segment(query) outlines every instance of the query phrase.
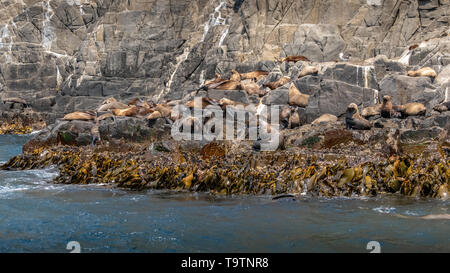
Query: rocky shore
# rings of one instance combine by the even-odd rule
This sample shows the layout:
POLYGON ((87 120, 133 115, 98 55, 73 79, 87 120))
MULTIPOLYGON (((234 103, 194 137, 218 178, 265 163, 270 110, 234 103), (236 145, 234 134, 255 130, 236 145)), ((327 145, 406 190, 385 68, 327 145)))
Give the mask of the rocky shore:
POLYGON ((447 198, 450 179, 450 97, 450 3, 446 1, 343 1, 306 0, 302 1, 146 1, 49 1, 8 1, 0 5, 0 53, 0 134, 25 134, 38 131, 23 148, 23 153, 3 165, 2 169, 32 169, 56 165, 60 171, 55 183, 103 184, 136 190, 157 189, 204 191, 216 194, 307 194, 323 196, 371 196, 388 193, 419 197, 447 198), (205 126, 212 117, 208 107, 234 110, 232 115, 223 114, 224 121, 233 121, 240 114, 262 118, 254 126, 247 120, 235 125, 243 125, 244 130, 233 133, 234 140, 209 139, 191 140, 174 140, 172 128, 178 122, 193 132, 205 126), (270 132, 277 132, 279 147, 271 152, 260 151, 265 139, 260 133, 257 139, 249 139, 249 130, 262 127, 262 122, 269 124, 270 132), (180 105, 202 116, 183 118, 174 110, 180 105), (272 125, 270 117, 260 112, 268 107, 279 109, 280 115, 272 125), (200 105, 194 103, 200 97, 200 105))

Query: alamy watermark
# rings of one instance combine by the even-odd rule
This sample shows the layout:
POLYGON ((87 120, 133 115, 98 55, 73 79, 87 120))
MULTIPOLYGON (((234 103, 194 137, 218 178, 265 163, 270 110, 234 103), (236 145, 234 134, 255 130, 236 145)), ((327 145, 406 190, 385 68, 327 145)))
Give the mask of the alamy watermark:
POLYGON ((274 106, 258 105, 250 104, 245 106, 240 104, 234 105, 228 105, 223 108, 218 105, 208 105, 202 108, 202 98, 197 96, 194 100, 194 106, 193 110, 181 104, 173 107, 171 116, 177 120, 172 124, 171 133, 172 137, 176 140, 205 140, 209 141, 218 140, 259 140, 261 151, 274 151, 278 148, 280 140, 279 107, 274 106))

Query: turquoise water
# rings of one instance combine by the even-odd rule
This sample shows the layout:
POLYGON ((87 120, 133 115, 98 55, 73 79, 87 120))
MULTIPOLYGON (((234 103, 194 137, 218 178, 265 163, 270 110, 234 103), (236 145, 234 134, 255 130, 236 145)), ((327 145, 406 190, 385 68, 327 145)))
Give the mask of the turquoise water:
MULTIPOLYGON (((368 241, 379 241, 382 252, 450 252, 450 220, 425 220, 416 217, 431 214, 450 214, 450 201, 427 200, 393 197, 362 199, 330 199, 303 197, 292 199, 272 200, 270 196, 254 197, 214 197, 208 194, 159 192, 154 191, 135 193, 99 186, 55 185, 50 182, 56 175, 56 169, 26 171, 0 171, 0 252, 69 252, 66 248, 68 241, 79 241, 82 252, 370 252, 366 248, 368 241), (403 219, 397 215, 408 216, 403 219)), ((0 136, 0 161, 6 161, 12 156, 21 153, 21 147, 29 137, 25 136, 0 136)))

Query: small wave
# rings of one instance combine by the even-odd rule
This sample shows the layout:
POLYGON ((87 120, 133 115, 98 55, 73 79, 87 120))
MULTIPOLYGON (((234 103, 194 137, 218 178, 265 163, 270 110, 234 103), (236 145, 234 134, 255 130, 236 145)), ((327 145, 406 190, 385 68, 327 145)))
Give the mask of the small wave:
POLYGON ((387 207, 381 206, 379 207, 371 209, 373 210, 380 213, 387 214, 395 212, 396 208, 394 207, 387 207))

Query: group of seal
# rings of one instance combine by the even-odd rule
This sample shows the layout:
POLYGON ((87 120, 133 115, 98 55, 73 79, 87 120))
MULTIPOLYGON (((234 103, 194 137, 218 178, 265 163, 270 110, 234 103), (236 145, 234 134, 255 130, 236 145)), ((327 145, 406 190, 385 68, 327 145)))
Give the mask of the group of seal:
POLYGON ((383 96, 383 100, 382 104, 378 104, 374 106, 367 107, 362 110, 362 115, 359 114, 358 108, 355 103, 351 103, 348 107, 346 113, 346 119, 347 129, 369 130, 372 126, 366 118, 374 116, 379 115, 384 118, 405 118, 409 116, 422 116, 426 114, 426 107, 421 103, 414 102, 401 105, 392 105, 391 97, 386 95, 387 96, 383 96))

